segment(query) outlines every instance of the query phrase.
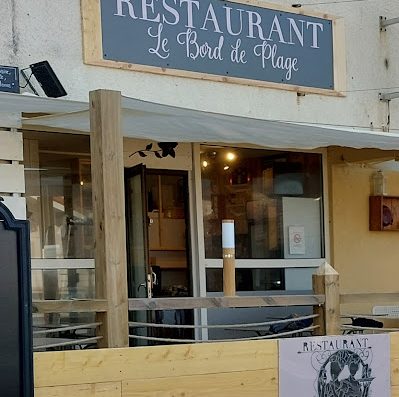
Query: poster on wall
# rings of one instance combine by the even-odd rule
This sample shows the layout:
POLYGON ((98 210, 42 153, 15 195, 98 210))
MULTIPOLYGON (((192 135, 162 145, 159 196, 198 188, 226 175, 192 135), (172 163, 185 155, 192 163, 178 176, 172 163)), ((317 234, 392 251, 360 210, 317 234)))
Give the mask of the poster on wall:
POLYGON ((341 336, 284 339, 279 342, 280 397, 292 397, 297 395, 311 397, 391 397, 390 386, 390 339, 388 334, 368 335, 358 334, 341 336))
POLYGON ((341 82, 345 80, 336 73, 344 72, 344 42, 340 40, 343 27, 342 19, 287 7, 263 5, 258 1, 182 0, 148 0, 144 1, 122 0, 82 0, 85 63, 155 73, 228 82, 262 85, 268 84, 280 88, 304 89, 331 92, 342 91, 341 82))

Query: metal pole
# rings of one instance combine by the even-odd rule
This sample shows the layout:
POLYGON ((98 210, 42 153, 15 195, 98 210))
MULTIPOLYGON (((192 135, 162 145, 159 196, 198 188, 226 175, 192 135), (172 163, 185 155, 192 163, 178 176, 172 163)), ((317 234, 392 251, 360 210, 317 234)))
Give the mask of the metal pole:
POLYGON ((382 17, 381 15, 380 20, 380 27, 381 31, 386 30, 386 27, 399 23, 399 18, 387 19, 386 17, 382 17))

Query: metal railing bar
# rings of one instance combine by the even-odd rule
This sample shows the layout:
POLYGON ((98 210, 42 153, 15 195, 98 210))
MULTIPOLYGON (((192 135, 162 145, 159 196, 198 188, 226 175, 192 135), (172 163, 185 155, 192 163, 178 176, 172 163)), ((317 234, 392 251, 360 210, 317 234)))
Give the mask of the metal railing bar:
POLYGON ((33 331, 33 335, 40 335, 57 332, 74 331, 72 330, 88 329, 97 327, 103 324, 101 322, 97 322, 95 323, 82 324, 73 326, 67 326, 55 328, 45 328, 47 329, 33 331))
POLYGON ((227 342, 231 342, 255 340, 272 339, 290 335, 299 334, 305 332, 312 331, 320 327, 318 326, 311 326, 305 328, 292 331, 274 334, 270 335, 241 338, 229 339, 207 340, 182 339, 164 338, 150 337, 135 335, 129 335, 129 338, 133 339, 144 340, 157 341, 162 342, 185 343, 206 343, 227 342))
POLYGON ((167 328, 190 329, 217 329, 224 328, 222 329, 235 328, 247 328, 265 326, 271 325, 291 323, 299 321, 311 319, 319 317, 320 316, 316 314, 305 316, 299 317, 295 317, 287 319, 276 320, 267 322, 252 323, 244 324, 243 323, 237 324, 233 324, 219 325, 221 324, 213 325, 186 325, 164 324, 141 322, 129 322, 129 327, 138 328, 144 327, 157 328, 167 328))
POLYGON ((77 345, 82 345, 91 343, 96 342, 104 337, 100 336, 95 336, 97 337, 93 337, 82 339, 75 339, 65 342, 66 341, 62 342, 56 343, 58 342, 41 345, 35 346, 34 346, 33 350, 45 349, 49 348, 58 347, 70 346, 77 345))

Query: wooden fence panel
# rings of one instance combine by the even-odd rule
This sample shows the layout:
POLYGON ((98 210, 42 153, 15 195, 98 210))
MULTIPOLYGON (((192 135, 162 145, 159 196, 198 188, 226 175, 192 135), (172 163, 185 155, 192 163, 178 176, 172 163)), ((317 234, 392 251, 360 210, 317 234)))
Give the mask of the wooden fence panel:
POLYGON ((153 347, 91 350, 36 353, 34 358, 35 370, 35 386, 40 387, 119 381, 141 379, 166 378, 181 376, 212 374, 223 372, 232 372, 266 370, 274 370, 277 377, 278 353, 277 341, 247 341, 249 342, 218 343, 178 346, 174 345, 153 347))
POLYGON ((58 386, 39 388, 35 390, 35 397, 121 397, 121 382, 112 382, 110 383, 84 384, 80 385, 58 386))
MULTIPOLYGON (((191 397, 256 397, 261 396, 278 397, 278 341, 273 340, 189 345, 93 350, 35 353, 34 357, 35 371, 35 397, 159 397, 174 397, 178 396, 191 397)), ((399 397, 399 333, 391 334, 391 380, 393 397, 399 397)))
POLYGON ((151 397, 155 396, 170 397, 180 396, 189 397, 203 397, 216 396, 220 397, 265 396, 277 397, 278 393, 278 380, 274 370, 260 370, 256 371, 248 371, 189 376, 165 378, 138 380, 128 381, 122 382, 122 397, 151 397))

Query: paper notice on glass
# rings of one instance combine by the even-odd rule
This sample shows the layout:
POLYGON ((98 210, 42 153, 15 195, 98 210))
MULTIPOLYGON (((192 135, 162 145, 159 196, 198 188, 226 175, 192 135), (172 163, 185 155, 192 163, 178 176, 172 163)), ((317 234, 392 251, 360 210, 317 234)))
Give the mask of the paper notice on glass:
POLYGON ((305 230, 304 226, 289 226, 289 253, 292 255, 305 255, 306 253, 305 236, 305 230))

